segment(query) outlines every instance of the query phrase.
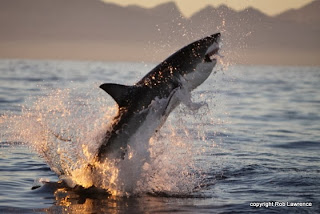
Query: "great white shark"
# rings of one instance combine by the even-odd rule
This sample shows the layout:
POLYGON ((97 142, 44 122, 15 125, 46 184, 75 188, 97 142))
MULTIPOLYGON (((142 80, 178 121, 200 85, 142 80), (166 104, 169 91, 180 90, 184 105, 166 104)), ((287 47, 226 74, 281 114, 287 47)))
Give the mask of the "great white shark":
POLYGON ((156 132, 162 125, 172 110, 182 102, 191 108, 199 108, 202 104, 192 103, 190 97, 190 92, 203 83, 210 75, 217 62, 215 57, 218 53, 220 38, 220 33, 216 33, 196 41, 182 48, 170 56, 154 68, 135 84, 131 86, 112 83, 105 83, 99 87, 109 94, 116 102, 119 108, 118 113, 113 120, 110 128, 106 133, 98 150, 96 156, 96 161, 103 162, 107 159, 124 159, 126 156, 129 142, 133 135, 145 131, 141 128, 144 124, 148 123, 152 133, 156 132), (155 113, 156 117, 149 117, 150 113, 155 113), (157 104, 162 105, 158 108, 154 108, 157 104), (187 99, 181 99, 182 96, 187 99))

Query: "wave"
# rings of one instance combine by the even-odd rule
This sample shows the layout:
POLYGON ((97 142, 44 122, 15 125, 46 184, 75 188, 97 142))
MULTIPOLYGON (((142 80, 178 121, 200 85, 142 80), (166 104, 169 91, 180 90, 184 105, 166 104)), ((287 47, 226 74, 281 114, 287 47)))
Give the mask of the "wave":
POLYGON ((288 142, 279 144, 275 144, 269 145, 271 147, 285 149, 294 149, 309 150, 320 149, 320 142, 314 141, 295 141, 291 142, 288 142))

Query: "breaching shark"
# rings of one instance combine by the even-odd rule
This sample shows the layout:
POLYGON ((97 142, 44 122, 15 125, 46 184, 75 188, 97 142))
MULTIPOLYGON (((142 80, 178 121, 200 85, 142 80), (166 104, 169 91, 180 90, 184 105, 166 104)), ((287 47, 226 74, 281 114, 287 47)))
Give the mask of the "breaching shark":
POLYGON ((218 54, 220 38, 220 33, 216 33, 196 41, 182 48, 170 56, 154 68, 139 81, 135 84, 130 86, 111 83, 102 84, 100 88, 107 92, 116 102, 119 108, 118 113, 113 120, 110 128, 106 133, 100 146, 98 149, 96 157, 99 162, 103 162, 107 159, 124 159, 126 155, 129 142, 132 136, 139 132, 143 132, 143 129, 138 129, 148 122, 148 129, 152 129, 151 133, 155 133, 161 127, 172 110, 182 102, 189 107, 194 109, 202 106, 201 103, 192 103, 190 92, 202 84, 210 75, 218 60, 214 57, 218 54), (157 116, 156 118, 147 116, 153 112, 157 116), (158 103, 161 107, 154 108, 158 103))

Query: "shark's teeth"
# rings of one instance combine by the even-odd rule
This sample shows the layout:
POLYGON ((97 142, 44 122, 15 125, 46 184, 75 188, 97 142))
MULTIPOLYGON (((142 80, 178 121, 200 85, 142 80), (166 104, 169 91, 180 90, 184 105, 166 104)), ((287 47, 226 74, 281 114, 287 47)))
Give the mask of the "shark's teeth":
POLYGON ((207 50, 205 54, 205 61, 207 62, 211 62, 215 60, 216 60, 215 57, 216 55, 221 56, 218 52, 220 48, 219 43, 215 42, 207 49, 207 50))
POLYGON ((219 43, 215 42, 207 49, 207 50, 205 54, 206 55, 212 56, 213 55, 219 50, 219 43))

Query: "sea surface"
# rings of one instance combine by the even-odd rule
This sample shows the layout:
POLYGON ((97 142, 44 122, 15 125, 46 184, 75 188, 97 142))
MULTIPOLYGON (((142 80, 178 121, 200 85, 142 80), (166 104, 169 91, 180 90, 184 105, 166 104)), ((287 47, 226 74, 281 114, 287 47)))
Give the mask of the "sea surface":
POLYGON ((99 89, 99 85, 106 82, 133 85, 155 66, 155 64, 131 63, 52 61, 0 60, 0 213, 251 213, 320 213, 320 67, 238 66, 218 66, 204 84, 197 88, 192 94, 192 101, 207 103, 198 110, 191 110, 182 104, 173 112, 159 132, 147 142, 140 136, 138 145, 133 147, 132 158, 123 162, 121 166, 106 166, 104 175, 100 175, 109 192, 99 189, 70 188, 66 183, 59 180, 56 172, 62 169, 73 173, 73 177, 65 180, 90 186, 91 179, 81 167, 96 150, 101 135, 116 112, 116 104, 103 90, 99 89))

